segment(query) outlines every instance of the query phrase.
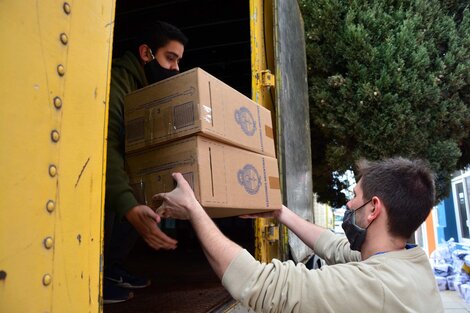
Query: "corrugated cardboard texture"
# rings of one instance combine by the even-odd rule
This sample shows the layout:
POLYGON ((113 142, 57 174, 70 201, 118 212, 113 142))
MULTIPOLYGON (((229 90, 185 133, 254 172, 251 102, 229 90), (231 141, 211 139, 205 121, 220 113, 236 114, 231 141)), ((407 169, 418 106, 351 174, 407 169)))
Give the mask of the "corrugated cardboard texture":
POLYGON ((180 171, 192 187, 198 200, 211 217, 225 217, 280 209, 282 205, 277 160, 274 158, 251 152, 228 145, 200 136, 193 136, 178 141, 127 156, 128 171, 131 183, 134 187, 137 197, 144 203, 151 204, 152 196, 157 193, 170 191, 175 187, 171 174, 180 171))
POLYGON ((125 97, 126 152, 135 152, 144 148, 161 144, 198 133, 252 151, 269 156, 275 157, 275 152, 271 116, 270 111, 199 68, 191 70, 136 91, 125 97))

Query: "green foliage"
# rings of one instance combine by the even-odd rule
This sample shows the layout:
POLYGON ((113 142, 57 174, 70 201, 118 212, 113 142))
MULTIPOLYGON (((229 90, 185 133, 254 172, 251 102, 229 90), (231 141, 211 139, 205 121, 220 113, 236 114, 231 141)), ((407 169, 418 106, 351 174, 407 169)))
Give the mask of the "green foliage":
POLYGON ((341 193, 341 182, 332 173, 341 173, 353 167, 357 159, 364 157, 371 160, 400 155, 406 157, 427 159, 438 176, 438 197, 442 199, 448 192, 450 176, 457 167, 467 165, 470 161, 470 110, 469 106, 470 74, 470 12, 463 0, 362 0, 300 0, 305 24, 309 86, 310 113, 311 117, 314 191, 319 194, 319 200, 337 206, 343 204, 345 200, 341 193))

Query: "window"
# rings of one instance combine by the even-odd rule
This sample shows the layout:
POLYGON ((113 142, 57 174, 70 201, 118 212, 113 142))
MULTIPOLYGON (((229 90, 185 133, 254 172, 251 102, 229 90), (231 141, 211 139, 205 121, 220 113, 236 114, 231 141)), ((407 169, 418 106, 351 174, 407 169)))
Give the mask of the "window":
POLYGON ((468 201, 470 194, 470 175, 463 180, 458 180, 453 183, 454 201, 455 209, 456 213, 457 225, 459 236, 459 241, 463 241, 467 240, 470 241, 470 236, 468 222, 468 201))

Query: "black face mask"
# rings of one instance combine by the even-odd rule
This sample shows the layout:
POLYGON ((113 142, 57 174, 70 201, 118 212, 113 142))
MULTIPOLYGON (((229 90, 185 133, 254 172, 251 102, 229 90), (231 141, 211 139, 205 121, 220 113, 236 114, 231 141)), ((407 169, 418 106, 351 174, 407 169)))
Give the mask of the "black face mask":
POLYGON ((373 200, 371 199, 355 210, 347 209, 344 215, 343 220, 342 227, 349 242, 351 250, 361 251, 361 248, 364 242, 366 237, 367 229, 373 221, 365 228, 360 227, 355 224, 355 211, 359 210, 373 200))
POLYGON ((173 76, 179 73, 179 71, 175 70, 170 70, 162 67, 155 58, 153 60, 145 64, 144 65, 144 70, 147 80, 149 84, 152 84, 165 79, 173 76))

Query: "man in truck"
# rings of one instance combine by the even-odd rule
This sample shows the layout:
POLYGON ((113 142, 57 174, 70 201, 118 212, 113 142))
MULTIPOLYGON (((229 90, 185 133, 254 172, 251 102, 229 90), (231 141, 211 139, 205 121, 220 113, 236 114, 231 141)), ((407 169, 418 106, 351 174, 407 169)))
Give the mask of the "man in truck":
POLYGON ((106 182, 105 209, 105 237, 103 293, 104 303, 115 303, 130 299, 133 295, 129 289, 143 288, 151 284, 148 279, 129 274, 123 267, 123 263, 140 234, 149 246, 155 249, 176 249, 177 241, 169 237, 159 229, 158 225, 160 218, 150 207, 138 202, 129 183, 129 178, 125 168, 124 147, 125 134, 124 123, 124 96, 131 92, 179 73, 179 62, 183 56, 187 38, 177 27, 164 22, 158 22, 150 28, 141 31, 123 56, 114 60, 112 64, 109 106, 106 182))
POLYGON ((179 172, 173 175, 178 185, 172 192, 155 195, 155 201, 163 201, 158 211, 165 217, 188 219, 194 228, 209 262, 227 290, 244 305, 258 312, 390 312, 444 312, 442 303, 428 258, 423 250, 415 245, 407 244, 407 240, 427 217, 435 202, 434 175, 422 161, 397 157, 374 162, 363 160, 358 162, 358 182, 354 189, 354 198, 349 201, 342 225, 347 236, 338 235, 302 219, 286 207, 262 216, 276 218, 290 229, 329 265, 316 270, 309 270, 301 263, 296 265, 291 261, 284 262, 274 259, 268 264, 261 264, 246 251, 223 235, 197 201, 189 185, 179 172))

